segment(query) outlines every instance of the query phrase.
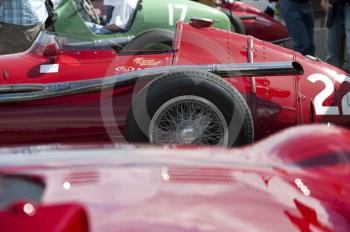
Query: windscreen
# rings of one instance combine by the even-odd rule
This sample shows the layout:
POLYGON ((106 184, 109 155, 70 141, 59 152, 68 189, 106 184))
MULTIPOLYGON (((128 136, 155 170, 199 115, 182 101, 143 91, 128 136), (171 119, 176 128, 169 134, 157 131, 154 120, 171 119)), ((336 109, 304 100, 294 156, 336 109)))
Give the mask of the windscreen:
POLYGON ((123 48, 122 40, 117 41, 111 40, 106 40, 102 41, 98 40, 90 40, 81 37, 77 37, 70 35, 59 34, 46 31, 41 31, 30 50, 31 52, 39 55, 43 55, 44 50, 49 46, 54 46, 59 49, 64 50, 114 50, 123 48))
POLYGON ((111 50, 119 52, 122 51, 141 51, 153 53, 156 52, 162 53, 171 51, 172 47, 173 33, 166 31, 166 34, 161 34, 164 36, 159 36, 159 29, 151 32, 141 33, 140 35, 133 38, 129 36, 125 37, 106 38, 102 39, 94 40, 89 40, 85 38, 76 36, 54 33, 46 31, 41 31, 36 40, 30 50, 30 52, 35 54, 42 55, 48 46, 54 46, 58 49, 63 50, 111 50), (151 40, 148 38, 154 38, 155 38, 151 40))

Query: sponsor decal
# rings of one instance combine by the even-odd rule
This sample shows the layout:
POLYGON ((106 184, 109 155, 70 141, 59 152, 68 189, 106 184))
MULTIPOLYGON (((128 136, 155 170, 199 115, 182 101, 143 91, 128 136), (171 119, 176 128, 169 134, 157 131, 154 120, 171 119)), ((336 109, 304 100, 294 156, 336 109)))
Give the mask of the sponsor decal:
POLYGON ((59 64, 50 64, 46 65, 40 65, 40 73, 58 73, 59 68, 59 64))
POLYGON ((133 67, 127 66, 120 66, 122 67, 118 67, 114 70, 118 73, 124 73, 133 71, 137 70, 133 67))
POLYGON ((134 59, 134 64, 140 66, 155 66, 160 65, 162 64, 162 60, 150 58, 139 57, 134 59))

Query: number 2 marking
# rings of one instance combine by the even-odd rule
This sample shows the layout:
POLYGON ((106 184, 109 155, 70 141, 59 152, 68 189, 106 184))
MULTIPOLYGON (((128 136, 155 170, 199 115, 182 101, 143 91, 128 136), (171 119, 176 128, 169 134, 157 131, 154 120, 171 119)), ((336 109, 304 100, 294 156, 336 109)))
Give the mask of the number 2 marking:
POLYGON ((307 79, 313 83, 317 83, 315 82, 320 81, 325 84, 325 88, 316 96, 314 100, 315 110, 316 115, 339 115, 339 111, 338 107, 332 106, 323 106, 324 101, 334 93, 334 85, 331 79, 330 79, 326 76, 322 74, 311 74, 307 79))
MULTIPOLYGON (((343 96, 342 101, 342 109, 343 115, 350 115, 350 92, 343 96)), ((344 75, 340 75, 336 77, 336 81, 340 83, 346 82, 350 83, 350 78, 348 76, 344 75)))
POLYGON ((174 15, 174 10, 176 9, 180 9, 181 11, 180 17, 179 19, 180 21, 184 21, 185 20, 188 8, 187 5, 179 4, 174 4, 170 3, 168 4, 169 16, 169 25, 172 26, 173 26, 175 22, 174 15))
MULTIPOLYGON (((312 74, 307 78, 310 82, 315 83, 319 81, 324 82, 322 83, 326 86, 325 87, 318 95, 317 94, 314 100, 315 111, 316 115, 340 115, 339 108, 335 106, 323 106, 324 101, 334 93, 335 89, 333 81, 328 77, 326 75, 320 74, 312 74)), ((343 115, 350 115, 350 108, 349 103, 350 97, 350 93, 347 93, 342 99, 342 109, 343 115)), ((341 84, 345 82, 346 82, 350 83, 350 78, 344 75, 340 75, 335 78, 335 80, 341 84)))

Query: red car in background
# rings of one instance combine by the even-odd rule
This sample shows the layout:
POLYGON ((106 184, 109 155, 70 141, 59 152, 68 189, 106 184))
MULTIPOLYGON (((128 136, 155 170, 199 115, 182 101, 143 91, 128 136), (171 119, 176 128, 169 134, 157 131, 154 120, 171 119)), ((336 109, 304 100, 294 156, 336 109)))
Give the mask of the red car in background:
POLYGON ((216 144, 226 146, 239 145, 253 142, 281 129, 295 125, 314 123, 332 123, 348 127, 350 123, 350 110, 349 103, 350 79, 344 72, 317 59, 251 37, 212 28, 210 21, 195 19, 189 24, 179 22, 172 50, 140 50, 157 39, 150 32, 135 38, 126 45, 117 44, 108 46, 45 33, 41 34, 31 49, 24 53, 0 56, 0 83, 0 144, 5 145, 29 143, 79 142, 83 143, 112 141, 120 137, 119 129, 128 142, 203 144, 216 144))
POLYGON ((225 9, 229 9, 235 15, 242 20, 245 30, 245 34, 254 36, 255 37, 272 43, 279 44, 291 40, 287 28, 280 22, 276 20, 270 16, 256 8, 243 2, 237 1, 232 2, 224 0, 221 7, 225 9))
POLYGON ((235 150, 227 150, 220 148, 184 148, 172 149, 168 146, 158 148, 152 147, 117 146, 103 147, 70 147, 58 146, 24 147, 0 151, 0 227, 2 231, 10 232, 25 231, 63 231, 67 232, 94 231, 150 231, 205 232, 209 231, 272 232, 341 232, 350 231, 350 168, 349 164, 350 144, 350 132, 344 129, 322 126, 309 126, 287 130, 251 147, 235 150))
POLYGON ((283 44, 286 42, 291 40, 287 28, 280 22, 276 20, 269 15, 254 7, 246 3, 240 1, 230 0, 198 0, 202 3, 208 5, 213 5, 219 8, 227 14, 230 19, 233 26, 235 32, 242 34, 251 35, 259 39, 273 43, 278 44, 283 44))

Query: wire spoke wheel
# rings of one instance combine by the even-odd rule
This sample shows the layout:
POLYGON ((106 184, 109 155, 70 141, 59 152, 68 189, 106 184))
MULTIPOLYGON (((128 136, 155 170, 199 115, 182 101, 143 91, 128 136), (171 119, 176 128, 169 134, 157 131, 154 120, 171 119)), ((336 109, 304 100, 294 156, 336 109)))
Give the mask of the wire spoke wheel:
POLYGON ((253 122, 249 107, 240 93, 229 83, 221 77, 211 73, 194 71, 179 71, 164 74, 147 84, 140 90, 132 101, 125 123, 125 129, 124 134, 126 141, 136 143, 173 144, 190 144, 217 145, 227 147, 244 145, 253 142, 254 137, 253 122))
POLYGON ((151 143, 162 144, 193 144, 216 145, 226 146, 228 143, 228 126, 223 115, 215 105, 206 99, 201 97, 190 95, 181 96, 171 99, 163 104, 155 113, 151 121, 149 129, 149 137, 151 143))

